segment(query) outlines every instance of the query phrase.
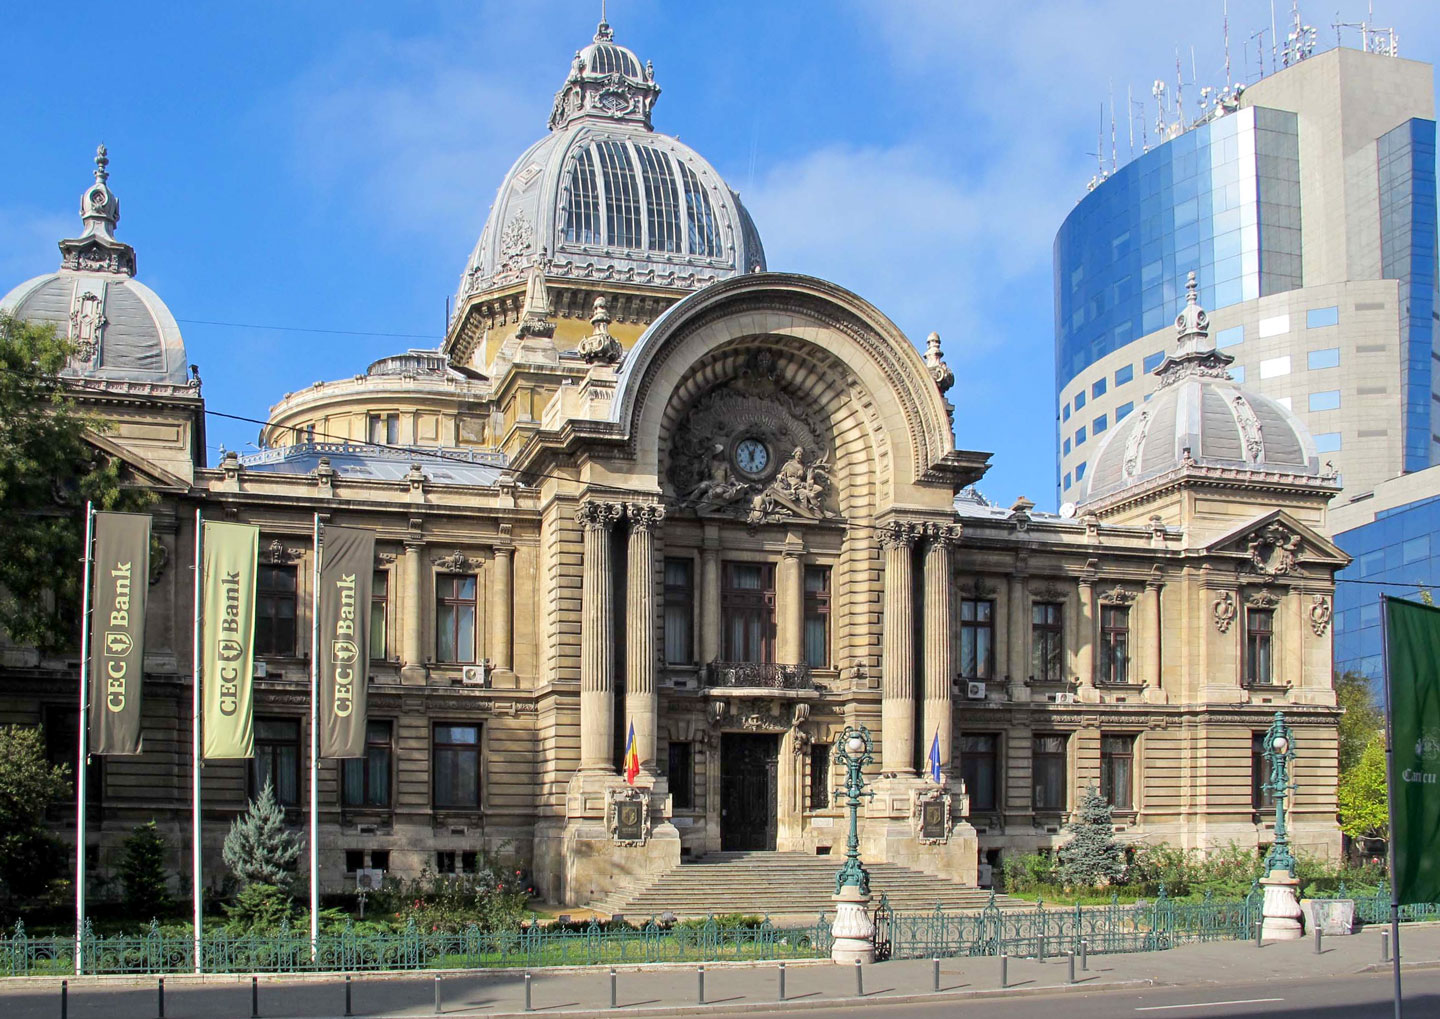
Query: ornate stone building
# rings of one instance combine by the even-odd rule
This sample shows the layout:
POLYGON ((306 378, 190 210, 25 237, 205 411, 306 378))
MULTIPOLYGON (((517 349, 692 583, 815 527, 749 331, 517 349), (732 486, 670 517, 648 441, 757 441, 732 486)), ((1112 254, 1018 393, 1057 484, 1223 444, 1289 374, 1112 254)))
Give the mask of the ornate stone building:
MULTIPOLYGON (((1335 711, 1328 632, 1334 573, 1346 560, 1319 532, 1335 481, 1321 470, 1310 438, 1284 407, 1235 387, 1192 299, 1154 399, 1110 434, 1077 514, 1041 514, 1023 497, 1006 510, 977 495, 989 455, 956 448, 947 394, 955 381, 933 336, 925 353, 863 298, 817 278, 766 272, 760 238, 738 198, 696 152, 651 128, 655 75, 603 25, 570 66, 545 135, 507 174, 462 281, 443 347, 379 360, 363 375, 288 394, 272 409, 259 453, 204 465, 198 377, 189 380, 175 319, 133 277, 134 253, 112 237, 119 209, 100 172, 82 202, 85 237, 62 243, 63 268, 12 290, 0 309, 54 323, 81 344, 66 378, 119 426, 96 442, 164 496, 154 513, 165 554, 152 582, 143 756, 98 764, 93 835, 104 859, 134 823, 156 815, 182 846, 188 832, 190 575, 193 510, 261 527, 255 762, 209 762, 202 777, 214 883, 226 823, 266 775, 299 820, 304 816, 312 517, 377 531, 368 757, 320 767, 322 883, 346 888, 363 869, 465 871, 481 848, 518 857, 551 900, 575 904, 721 849, 840 853, 845 832, 830 748, 845 723, 868 724, 882 747, 862 825, 865 854, 969 884, 1002 854, 1051 848, 1080 792, 1097 784, 1115 806, 1123 838, 1204 847, 1269 841, 1253 740, 1282 709, 1298 734, 1297 841, 1307 849, 1335 852, 1335 711), (618 767, 632 725, 641 765, 633 787, 618 767)), ((0 719, 45 723, 60 760, 73 743, 76 661, 9 647, 0 676, 0 719)))

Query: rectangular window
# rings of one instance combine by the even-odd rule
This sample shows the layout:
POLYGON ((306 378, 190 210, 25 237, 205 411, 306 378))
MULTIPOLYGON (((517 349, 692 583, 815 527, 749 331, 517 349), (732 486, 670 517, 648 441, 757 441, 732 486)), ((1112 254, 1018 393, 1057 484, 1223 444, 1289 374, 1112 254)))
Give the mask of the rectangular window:
POLYGON ((1115 413, 1115 419, 1117 423, 1129 415, 1133 410, 1133 401, 1128 401, 1117 406, 1115 413))
POLYGON ((810 747, 810 769, 809 782, 811 810, 828 809, 831 805, 831 744, 815 743, 810 747))
POLYGON ((1074 474, 1077 482, 1085 477, 1086 467, 1086 463, 1082 462, 1076 466, 1074 474))
POLYGON ((1291 360, 1289 355, 1276 357, 1262 360, 1259 367, 1259 374, 1261 379, 1265 379, 1287 375, 1291 370, 1291 360))
POLYGON ((693 744, 689 742, 671 741, 668 745, 668 785, 674 809, 689 810, 694 808, 693 744))
POLYGON ((1430 554, 1430 541, 1428 535, 1421 535, 1415 538, 1405 540, 1402 545, 1402 564, 1410 564, 1428 558, 1430 554))
POLYGON ((1063 454, 1068 456, 1071 451, 1071 439, 1067 437, 1063 441, 1063 454))
POLYGON ((1328 433, 1317 433, 1313 436, 1318 453, 1338 452, 1342 447, 1342 435, 1338 431, 1328 433))
POLYGON ((474 575, 443 574, 436 577, 436 621, 437 625, 436 660, 443 663, 473 663, 475 659, 476 583, 474 575))
POLYGON ((1273 681, 1273 630, 1274 610, 1246 607, 1245 614, 1246 661, 1246 681, 1252 685, 1271 685, 1273 681))
POLYGON ((724 657, 726 661, 768 663, 774 662, 775 616, 775 585, 773 564, 760 563, 726 562, 724 566, 721 605, 724 657))
POLYGON ((994 602, 990 600, 963 598, 960 603, 961 617, 961 674, 963 678, 985 680, 992 678, 994 665, 994 619, 994 602))
POLYGON ((1101 736, 1100 793, 1114 810, 1129 811, 1134 809, 1133 783, 1134 735, 1105 735, 1101 736))
POLYGON ((433 727, 432 757, 433 806, 440 809, 478 810, 480 806, 480 729, 479 725, 437 724, 433 727))
POLYGON ((399 443, 399 414, 372 414, 368 416, 368 437, 371 444, 382 445, 386 444, 394 445, 399 443))
POLYGON ((1289 316, 1287 314, 1260 319, 1258 326, 1258 336, 1263 339, 1288 333, 1290 329, 1289 316))
POLYGON ((1221 349, 1239 344, 1244 341, 1244 328, 1242 324, 1219 331, 1215 335, 1215 341, 1217 349, 1221 349))
POLYGON ((341 760, 343 779, 343 804, 348 807, 390 808, 391 802, 392 735, 393 722, 386 720, 367 720, 365 754, 364 758, 350 758, 341 760))
POLYGON ((1306 315, 1306 328, 1318 328, 1338 325, 1338 306, 1329 306, 1331 307, 1308 309, 1306 315))
POLYGON ((1067 491, 1072 485, 1071 476, 1070 472, 1066 472, 1063 479, 1063 486, 1067 491))
POLYGON ((1341 395, 1339 390, 1330 390, 1332 391, 1315 392, 1309 393, 1308 408, 1311 412, 1335 410, 1341 406, 1341 395))
POLYGON ((1032 678, 1039 681, 1056 682, 1063 680, 1064 660, 1063 631, 1063 605, 1059 603, 1033 603, 1032 608, 1032 678))
POLYGON ((1159 367, 1163 361, 1165 356, 1164 351, 1159 351, 1145 357, 1142 366, 1145 374, 1149 374, 1159 367))
POLYGON ((991 812, 998 808, 998 736, 994 734, 964 734, 960 741, 960 773, 970 798, 971 812, 991 812))
POLYGON ((369 639, 370 645, 370 659, 378 661, 386 660, 388 646, 387 635, 388 571, 378 570, 373 573, 369 639))
POLYGON ((1252 736, 1251 754, 1252 758, 1252 808, 1257 811, 1275 808, 1274 794, 1268 787, 1270 780, 1270 762, 1264 751, 1265 732, 1254 732, 1252 736))
POLYGON ((1092 420, 1092 434, 1097 435, 1105 431, 1108 426, 1107 415, 1101 415, 1092 420))
POLYGON ((298 719, 258 718, 254 722, 254 756, 251 770, 252 796, 258 796, 267 779, 272 783, 276 800, 280 805, 290 807, 298 806, 301 798, 300 775, 300 723, 298 719))
POLYGON ((292 656, 296 654, 296 569, 292 566, 272 566, 260 565, 257 570, 256 615, 254 637, 254 651, 257 656, 273 655, 292 656))
POLYGON ((1232 365, 1229 369, 1232 378, 1236 383, 1243 384, 1245 380, 1246 371, 1244 365, 1232 365))
POLYGON ((1068 403, 1062 407, 1062 422, 1069 420, 1071 415, 1071 409, 1068 403))
POLYGON ((1060 811, 1066 808, 1066 774, 1067 770, 1066 747, 1067 737, 1061 734, 1036 734, 1033 739, 1032 765, 1033 773, 1033 805, 1036 810, 1060 811))
POLYGON ((813 668, 827 668, 830 663, 830 615, 831 607, 830 584, 831 571, 829 567, 817 566, 806 566, 804 573, 805 597, 804 622, 805 662, 813 668))
POLYGON ((370 860, 372 869, 387 871, 389 870, 390 856, 389 850, 370 850, 370 860))
POLYGON ((1107 379, 1101 378, 1095 381, 1091 387, 1091 396, 1097 398, 1105 394, 1107 390, 1107 379))
POLYGON ((1338 348, 1327 348, 1323 349, 1310 351, 1307 358, 1308 368, 1312 370, 1337 367, 1340 359, 1340 352, 1338 348))
POLYGON ((364 868, 364 850, 345 850, 345 870, 347 874, 352 874, 364 868))
POLYGON ((1101 606, 1101 649, 1100 677, 1102 682, 1112 684, 1124 684, 1128 682, 1128 624, 1129 608, 1125 606, 1101 606))
POLYGON ((663 618, 665 661, 672 664, 688 664, 694 662, 694 644, 693 640, 694 604, 693 561, 689 559, 667 558, 664 562, 664 614, 663 618))
POLYGON ((1082 390, 1077 392, 1074 398, 1073 404, 1076 411, 1082 409, 1086 403, 1086 393, 1082 390))
POLYGON ((1076 430, 1074 443, 1077 447, 1085 442, 1087 437, 1087 432, 1085 426, 1081 426, 1076 430))
POLYGON ((1118 369, 1114 374, 1114 381, 1117 386, 1132 382, 1134 374, 1134 365, 1125 365, 1118 369))

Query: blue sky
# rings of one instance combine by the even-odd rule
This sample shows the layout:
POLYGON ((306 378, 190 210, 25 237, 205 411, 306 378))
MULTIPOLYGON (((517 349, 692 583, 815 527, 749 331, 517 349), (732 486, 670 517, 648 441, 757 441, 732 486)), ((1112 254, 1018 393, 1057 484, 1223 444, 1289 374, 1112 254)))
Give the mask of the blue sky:
MULTIPOLYGON (((376 356, 440 342, 445 308, 506 168, 544 129, 553 95, 598 18, 598 1, 197 3, 11 4, 0 81, 0 292, 59 263, 55 240, 72 234, 95 143, 105 141, 123 214, 118 235, 137 248, 140 278, 160 293, 180 321, 191 360, 200 364, 210 409, 259 417, 286 391, 360 372, 376 356)), ((1199 84, 1223 84, 1222 0, 1046 2, 732 0, 713 3, 610 0, 616 39, 654 62, 662 90, 654 124, 703 152, 741 193, 762 232, 771 269, 818 274, 855 290, 893 318, 918 344, 934 328, 956 373, 956 444, 996 454, 982 491, 1006 505, 1021 493, 1050 509, 1055 505, 1051 243, 1095 168, 1096 127, 1114 89, 1120 162, 1129 154, 1126 89, 1147 101, 1154 78, 1174 84, 1177 47, 1192 103, 1191 46, 1199 84)), ((1375 21, 1399 29, 1401 55, 1434 63, 1440 45, 1440 5, 1430 0, 1378 0, 1375 21)), ((1232 76, 1252 80, 1258 71, 1252 34, 1271 25, 1268 0, 1230 0, 1232 76)), ((210 418, 208 442, 246 450, 256 427, 210 418)), ((1334 44, 1335 1, 1301 5, 1324 49, 1334 44)), ((1345 19, 1364 17, 1361 0, 1341 0, 1345 19)), ((1290 3, 1280 0, 1275 13, 1284 34, 1290 3)))

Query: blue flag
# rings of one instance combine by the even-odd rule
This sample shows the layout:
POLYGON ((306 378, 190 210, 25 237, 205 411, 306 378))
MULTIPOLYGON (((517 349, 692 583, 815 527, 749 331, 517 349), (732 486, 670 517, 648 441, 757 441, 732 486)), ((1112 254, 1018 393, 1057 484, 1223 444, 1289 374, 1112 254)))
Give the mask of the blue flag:
POLYGON ((930 776, 931 780, 937 784, 942 784, 940 747, 939 740, 939 733, 937 728, 929 753, 928 760, 930 776))

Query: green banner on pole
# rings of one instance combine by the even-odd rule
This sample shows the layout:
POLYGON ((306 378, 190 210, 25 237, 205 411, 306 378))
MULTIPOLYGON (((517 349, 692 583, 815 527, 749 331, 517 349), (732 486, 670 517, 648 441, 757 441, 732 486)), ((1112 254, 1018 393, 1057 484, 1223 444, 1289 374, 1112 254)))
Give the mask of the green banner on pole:
POLYGON ((259 529, 251 525, 205 521, 203 545, 203 593, 202 664, 203 690, 203 756, 214 760, 253 757, 252 689, 253 685, 253 640, 259 529))
POLYGON ((1386 674, 1391 754, 1391 836, 1394 855, 1393 889, 1399 905, 1440 901, 1440 796, 1440 609, 1417 603, 1387 597, 1384 601, 1387 645, 1386 674))
POLYGON ((365 756, 367 688, 369 652, 368 632, 374 565, 374 531, 326 525, 324 532, 318 596, 319 718, 320 756, 324 758, 356 758, 365 756))
POLYGON ((144 620, 149 581, 149 550, 151 518, 148 514, 97 512, 95 516, 94 588, 91 619, 90 670, 89 753, 96 755, 133 755, 141 753, 141 705, 144 653, 144 620))

